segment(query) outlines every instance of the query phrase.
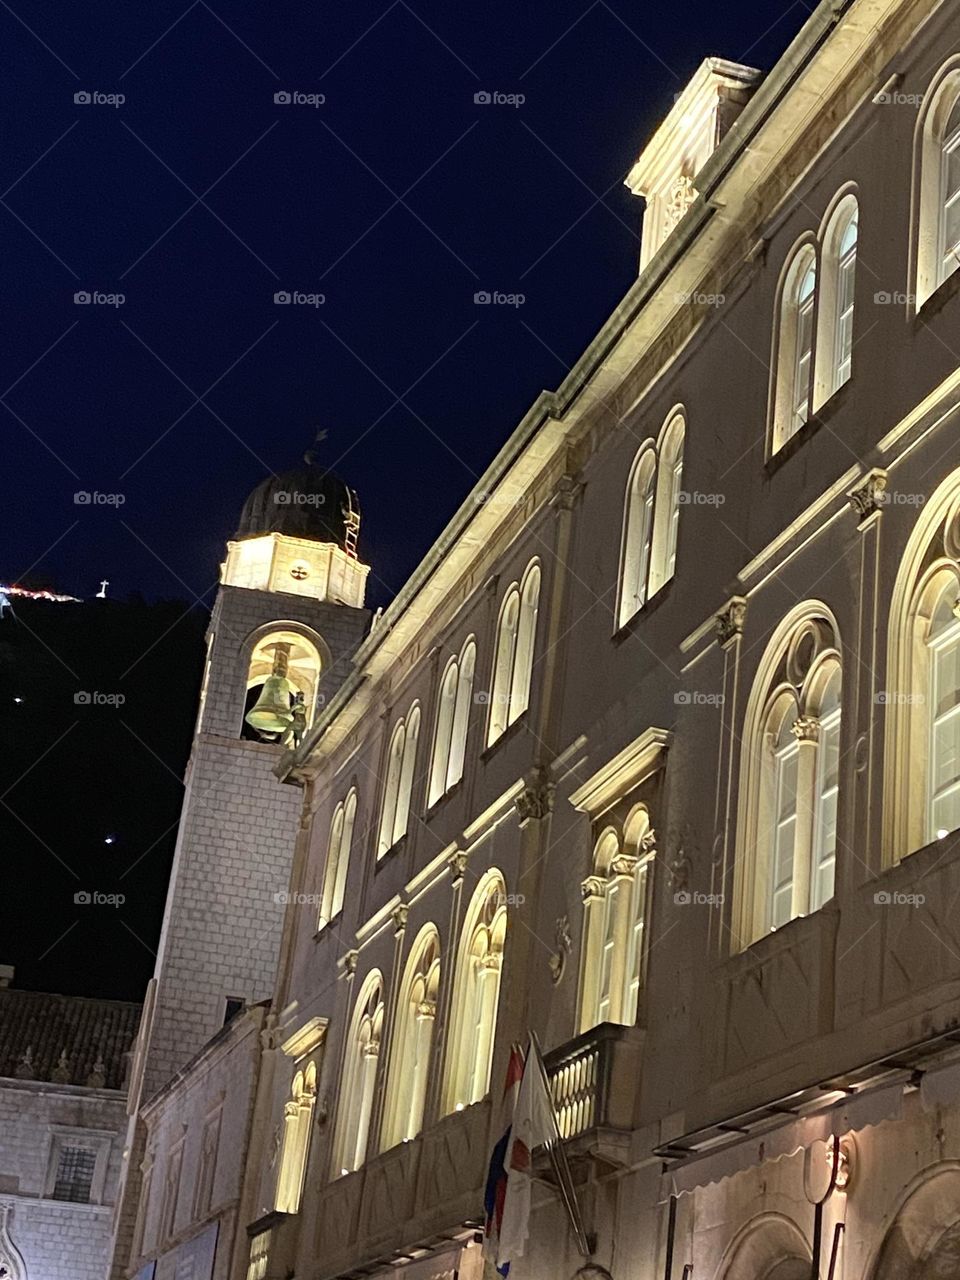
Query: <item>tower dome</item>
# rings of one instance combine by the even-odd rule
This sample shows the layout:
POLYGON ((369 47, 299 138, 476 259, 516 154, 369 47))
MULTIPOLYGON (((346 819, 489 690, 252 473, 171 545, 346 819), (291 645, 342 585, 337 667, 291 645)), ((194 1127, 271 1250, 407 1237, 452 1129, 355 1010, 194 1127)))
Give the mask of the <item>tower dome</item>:
POLYGON ((300 466, 268 477, 251 492, 243 505, 236 537, 244 539, 275 533, 290 537, 336 544, 350 556, 356 556, 360 511, 356 492, 335 473, 317 463, 314 450, 310 449, 300 466))

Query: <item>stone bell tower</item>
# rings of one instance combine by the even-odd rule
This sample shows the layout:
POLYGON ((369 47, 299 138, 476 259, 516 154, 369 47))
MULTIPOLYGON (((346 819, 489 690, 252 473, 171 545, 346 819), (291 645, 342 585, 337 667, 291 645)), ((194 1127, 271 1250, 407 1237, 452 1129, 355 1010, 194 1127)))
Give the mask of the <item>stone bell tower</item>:
POLYGON ((115 1234, 113 1276, 123 1275, 139 1190, 144 1135, 139 1111, 242 1007, 268 998, 273 993, 290 871, 301 814, 302 791, 278 782, 273 769, 284 749, 305 733, 347 674, 351 656, 370 626, 370 612, 363 607, 368 567, 358 560, 359 508, 356 495, 338 476, 317 464, 312 450, 301 466, 265 480, 248 496, 235 538, 229 542, 207 636, 207 660, 154 976, 147 993, 130 1088, 130 1123, 115 1234))
POLYGON ((302 466, 265 480, 250 494, 243 508, 236 538, 229 543, 207 637, 208 655, 156 968, 148 1042, 144 1047, 141 1097, 145 1102, 215 1034, 234 1011, 272 994, 284 913, 281 896, 287 887, 303 796, 296 787, 280 785, 272 772, 282 748, 301 736, 345 677, 351 655, 369 628, 370 614, 363 606, 368 568, 357 559, 359 508, 355 492, 331 472, 318 466, 311 450, 302 466))

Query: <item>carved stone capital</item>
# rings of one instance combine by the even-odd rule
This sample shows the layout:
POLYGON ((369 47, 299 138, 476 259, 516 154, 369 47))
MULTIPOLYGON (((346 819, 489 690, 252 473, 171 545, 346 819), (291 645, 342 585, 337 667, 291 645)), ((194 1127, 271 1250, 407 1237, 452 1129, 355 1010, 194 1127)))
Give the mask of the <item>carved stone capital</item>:
POLYGON ((744 597, 733 597, 715 616, 715 628, 717 641, 721 648, 726 649, 742 634, 746 616, 747 602, 744 597))
POLYGON ((584 903, 601 899, 605 896, 606 888, 606 882, 602 877, 591 875, 584 880, 581 885, 581 892, 584 903))
POLYGON ((521 829, 533 820, 540 820, 548 816, 552 809, 553 802, 554 784, 550 782, 541 773, 516 796, 515 805, 521 829))
POLYGON ((632 878, 639 864, 639 859, 631 854, 627 853, 621 853, 611 860, 610 867, 612 875, 616 877, 632 878))
POLYGON ((348 977, 352 978, 356 972, 359 955, 359 951, 354 949, 345 953, 338 963, 342 976, 348 977))
POLYGON ((884 469, 874 468, 847 493, 852 507, 858 517, 860 528, 865 527, 882 509, 885 504, 888 475, 884 469))
POLYGON ((394 933, 395 937, 399 937, 404 931, 406 927, 409 911, 409 906, 404 903, 400 903, 394 908, 391 914, 394 926, 394 933))
POLYGON ((583 483, 572 475, 564 473, 557 482, 552 498, 553 504, 558 508, 569 511, 574 508, 584 488, 583 483))
POLYGON ((802 715, 791 725, 791 731, 799 743, 818 743, 820 739, 820 731, 821 725, 818 717, 807 715, 802 715))
POLYGON ((455 885, 460 883, 463 879, 468 861, 468 854, 462 850, 455 850, 450 856, 447 861, 447 865, 455 885))

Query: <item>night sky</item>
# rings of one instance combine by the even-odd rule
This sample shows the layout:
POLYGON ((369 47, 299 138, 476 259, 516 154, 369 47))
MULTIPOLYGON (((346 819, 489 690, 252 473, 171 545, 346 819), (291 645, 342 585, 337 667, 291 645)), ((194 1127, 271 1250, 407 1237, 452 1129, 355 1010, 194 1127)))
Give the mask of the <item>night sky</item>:
MULTIPOLYGON (((542 388, 555 388, 636 276, 640 206, 622 184, 633 159, 704 56, 715 54, 769 69, 814 6, 740 0, 667 6, 609 0, 494 0, 461 6, 409 0, 331 5, 298 0, 79 4, 0 0, 4 141, 0 156, 0 271, 2 275, 0 580, 43 583, 88 599, 106 577, 111 595, 208 605, 244 497, 265 475, 296 463, 319 426, 330 432, 320 458, 358 489, 363 513, 360 553, 371 564, 370 603, 389 601, 542 388), (479 291, 524 295, 522 306, 474 304, 479 291), (475 94, 523 96, 523 102, 475 102, 475 94), (312 295, 311 302, 275 304, 278 292, 312 295)), ((138 995, 151 968, 169 845, 163 844, 149 889, 158 899, 139 924, 147 945, 136 945, 94 983, 100 994, 138 995)), ((83 949, 54 951, 33 982, 83 989, 83 949)), ((44 737, 5 738, 19 774, 71 769, 71 755, 55 754, 35 769, 44 737)), ((198 678, 192 655, 163 677, 192 707, 198 678)), ((44 910, 38 891, 18 900, 26 920, 44 910)), ((176 743, 158 752, 179 768, 176 743)))

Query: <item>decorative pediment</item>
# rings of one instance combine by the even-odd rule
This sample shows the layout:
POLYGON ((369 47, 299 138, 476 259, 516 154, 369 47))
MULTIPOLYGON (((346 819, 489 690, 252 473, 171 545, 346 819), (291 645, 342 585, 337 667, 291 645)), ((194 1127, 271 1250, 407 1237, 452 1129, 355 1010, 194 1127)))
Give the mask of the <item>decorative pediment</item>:
POLYGON ((651 727, 600 768, 570 796, 570 802, 578 809, 594 819, 639 785, 662 765, 662 758, 669 745, 671 734, 667 730, 651 727))

